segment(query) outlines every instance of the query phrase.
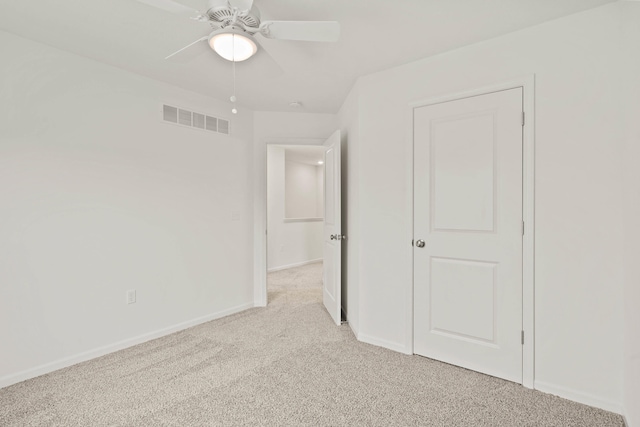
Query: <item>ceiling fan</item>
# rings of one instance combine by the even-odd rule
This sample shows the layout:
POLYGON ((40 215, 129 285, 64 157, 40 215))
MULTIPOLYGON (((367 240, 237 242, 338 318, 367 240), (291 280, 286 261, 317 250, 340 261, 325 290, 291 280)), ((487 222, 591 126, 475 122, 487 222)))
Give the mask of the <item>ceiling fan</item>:
POLYGON ((208 23, 213 31, 166 57, 168 59, 181 55, 192 47, 206 40, 210 47, 223 58, 229 61, 236 62, 246 60, 256 53, 259 45, 254 36, 258 35, 272 39, 301 41, 334 42, 338 40, 340 32, 339 22, 333 21, 262 21, 259 10, 254 4, 254 0, 209 0, 207 9, 204 13, 172 0, 137 0, 137 1, 169 12, 187 17, 199 22, 208 23))

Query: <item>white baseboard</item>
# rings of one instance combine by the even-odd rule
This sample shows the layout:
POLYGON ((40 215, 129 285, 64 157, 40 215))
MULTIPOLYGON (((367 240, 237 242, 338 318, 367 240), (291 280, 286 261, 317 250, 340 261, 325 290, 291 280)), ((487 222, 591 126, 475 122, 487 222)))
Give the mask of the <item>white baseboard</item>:
POLYGON ((323 261, 323 257, 318 259, 310 260, 296 263, 287 265, 270 268, 269 267, 268 272, 273 272, 287 269, 301 266, 314 263, 321 262, 323 261))
POLYGON ((359 341, 376 346, 386 348, 398 352, 405 354, 413 354, 408 351, 405 345, 385 340, 361 333, 356 333, 356 337, 359 341))
POLYGON ((243 311, 254 307, 254 303, 246 303, 241 305, 225 310, 200 317, 171 326, 114 343, 38 366, 13 374, 8 375, 0 378, 0 388, 2 388, 39 376, 73 365, 86 361, 139 344, 213 320, 243 311))
POLYGON ((354 321, 353 324, 350 318, 349 320, 349 316, 347 312, 347 323, 357 340, 358 338, 359 332, 359 328, 357 324, 354 321))
POLYGON ((551 394, 573 401, 619 414, 623 414, 623 408, 621 403, 612 401, 595 396, 591 394, 539 381, 534 381, 534 389, 542 392, 551 394))

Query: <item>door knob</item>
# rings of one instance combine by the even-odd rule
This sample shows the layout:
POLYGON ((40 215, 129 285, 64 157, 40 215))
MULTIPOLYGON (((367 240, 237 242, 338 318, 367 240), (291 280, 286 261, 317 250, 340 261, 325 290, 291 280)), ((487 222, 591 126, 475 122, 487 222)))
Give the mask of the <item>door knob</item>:
POLYGON ((420 239, 416 241, 416 245, 418 248, 422 248, 425 247, 425 241, 420 239))

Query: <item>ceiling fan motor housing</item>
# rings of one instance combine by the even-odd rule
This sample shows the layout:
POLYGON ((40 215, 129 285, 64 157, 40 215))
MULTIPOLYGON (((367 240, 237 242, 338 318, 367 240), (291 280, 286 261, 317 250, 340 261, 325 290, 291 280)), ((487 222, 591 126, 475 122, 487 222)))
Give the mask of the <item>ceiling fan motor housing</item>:
POLYGON ((234 12, 227 0, 209 0, 209 7, 206 12, 206 14, 213 28, 224 28, 230 25, 239 26, 245 28, 258 28, 260 25, 260 12, 254 4, 249 11, 240 11, 236 18, 235 22, 233 21, 234 17, 234 12))

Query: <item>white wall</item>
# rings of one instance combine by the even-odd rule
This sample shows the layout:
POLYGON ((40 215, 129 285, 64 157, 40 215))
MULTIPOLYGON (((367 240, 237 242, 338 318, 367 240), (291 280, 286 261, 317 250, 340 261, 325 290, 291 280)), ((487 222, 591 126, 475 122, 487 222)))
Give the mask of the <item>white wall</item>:
POLYGON ((324 168, 321 164, 315 167, 315 180, 316 178, 315 187, 315 194, 316 198, 315 203, 315 217, 320 218, 324 218, 324 168))
POLYGON ((337 116, 332 114, 271 112, 254 112, 254 159, 253 163, 254 177, 254 227, 253 231, 254 241, 254 300, 256 305, 261 306, 266 305, 267 238, 265 233, 267 229, 266 190, 266 148, 268 144, 319 145, 338 128, 337 116))
POLYGON ((625 412, 629 427, 640 427, 640 263, 640 191, 640 123, 638 119, 640 115, 640 56, 638 52, 638 40, 640 40, 640 2, 626 2, 621 4, 623 17, 625 40, 623 53, 629 58, 628 66, 624 68, 625 74, 625 89, 628 96, 625 104, 626 134, 623 155, 624 184, 625 266, 625 285, 624 289, 625 315, 624 329, 625 337, 624 371, 624 396, 625 412))
POLYGON ((322 170, 316 165, 312 165, 295 161, 288 160, 285 149, 285 166, 284 170, 285 186, 285 218, 321 218, 323 214, 319 206, 322 201, 322 185, 318 186, 322 179, 322 170))
MULTIPOLYGON (((359 306, 359 337, 401 351, 411 351, 411 320, 409 316, 412 287, 411 152, 408 106, 411 102, 481 87, 536 73, 536 139, 535 364, 535 388, 621 413, 623 406, 623 290, 624 245, 622 150, 626 88, 635 77, 622 72, 630 59, 620 51, 624 39, 631 44, 633 53, 640 50, 640 39, 626 40, 621 28, 622 17, 640 23, 636 2, 631 19, 618 2, 498 38, 359 79, 356 108, 349 98, 342 112, 357 130, 357 144, 349 146, 349 158, 357 157, 357 167, 349 169, 350 186, 357 186, 358 215, 351 223, 358 223, 358 302, 350 294, 348 306, 359 306), (354 108, 360 122, 353 123, 354 108)), ((627 321, 627 329, 637 328, 635 313, 627 321)), ((630 339, 631 353, 637 349, 637 339, 630 339)), ((637 386, 629 385, 627 393, 637 393, 637 386)), ((636 296, 637 284, 626 288, 636 296)), ((637 192, 637 178, 630 187, 637 192)), ((640 309, 635 302, 627 310, 640 309)), ((627 160, 636 165, 640 158, 627 160)))
MULTIPOLYGON (((304 221, 286 222, 285 217, 285 210, 286 164, 292 162, 286 162, 285 147, 270 145, 267 150, 267 254, 268 270, 276 270, 303 264, 307 262, 322 259, 323 242, 322 238, 323 228, 323 221, 304 221)), ((315 189, 316 181, 316 166, 298 164, 303 166, 303 177, 312 172, 313 174, 307 183, 315 189)), ((315 216, 315 208, 316 200, 314 196, 310 200, 315 216)), ((293 172, 294 176, 289 177, 294 179, 298 176, 293 172)))
POLYGON ((252 112, 243 112, 232 120, 232 138, 160 122, 160 106, 164 102, 230 118, 230 105, 5 33, 0 31, 0 283, 0 387, 197 322, 253 306, 252 263, 252 112), (125 291, 137 289, 137 304, 125 305, 125 291))

